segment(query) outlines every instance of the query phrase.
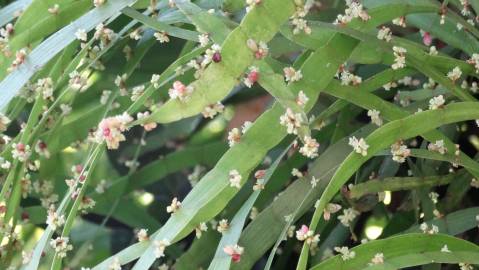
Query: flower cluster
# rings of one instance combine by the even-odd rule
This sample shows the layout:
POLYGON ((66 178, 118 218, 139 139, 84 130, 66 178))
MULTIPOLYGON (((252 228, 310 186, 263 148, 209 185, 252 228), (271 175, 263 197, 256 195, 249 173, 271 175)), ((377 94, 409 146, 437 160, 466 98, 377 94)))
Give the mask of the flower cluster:
POLYGON ((447 77, 454 82, 458 80, 462 76, 462 72, 460 68, 456 66, 455 68, 447 73, 447 77))
POLYGON ((185 86, 182 82, 178 81, 173 82, 173 86, 168 92, 171 99, 177 99, 180 101, 185 101, 190 97, 194 90, 192 86, 185 86))
POLYGON ((300 229, 296 231, 296 238, 300 241, 304 241, 309 245, 315 244, 319 242, 319 234, 314 234, 314 231, 309 229, 309 227, 305 225, 302 225, 300 229))
POLYGON ((154 254, 156 258, 159 258, 164 257, 164 252, 167 246, 168 246, 171 244, 169 240, 168 239, 165 239, 161 240, 156 240, 153 242, 154 250, 154 254))
POLYGON ((434 143, 430 143, 428 146, 428 150, 440 153, 441 154, 445 154, 447 152, 447 148, 446 148, 443 140, 438 140, 434 143))
POLYGON ((259 68, 255 66, 251 66, 250 68, 249 66, 249 70, 245 77, 244 76, 243 83, 249 88, 251 88, 253 84, 257 82, 259 79, 259 74, 260 76, 259 69, 259 68))
POLYGON ((314 158, 318 156, 319 143, 313 138, 309 136, 305 136, 304 139, 304 145, 300 148, 299 152, 303 155, 309 158, 314 158))
POLYGON ((342 255, 341 256, 341 257, 343 261, 349 260, 354 258, 356 254, 355 253, 354 251, 350 251, 348 247, 344 246, 342 247, 335 247, 334 250, 342 255))
POLYGON ((248 39, 247 41, 247 45, 250 50, 254 52, 254 54, 255 58, 259 60, 264 58, 265 57, 266 57, 269 52, 269 50, 265 42, 261 41, 258 44, 255 40, 251 39, 248 39))
POLYGON ((174 197, 170 205, 166 207, 167 213, 173 213, 177 212, 180 208, 181 206, 181 202, 176 198, 178 197, 174 197))
POLYGON ((292 82, 299 81, 301 78, 302 80, 302 75, 301 70, 296 70, 292 67, 285 67, 283 70, 284 76, 286 81, 288 82, 292 82))
POLYGON ((217 102, 217 103, 212 104, 205 107, 202 112, 203 117, 212 119, 213 118, 219 113, 222 113, 224 110, 224 106, 221 102, 217 102))
POLYGON ((435 110, 443 107, 445 103, 445 99, 444 99, 443 95, 439 95, 434 97, 429 100, 429 109, 431 110, 435 110))
POLYGON ((303 32, 306 34, 311 34, 311 28, 309 27, 305 18, 311 7, 311 4, 307 3, 305 5, 301 3, 300 5, 296 6, 296 12, 291 16, 290 21, 293 26, 293 34, 300 34, 298 33, 303 32))
POLYGON ((391 149, 392 159, 397 162, 400 163, 404 163, 407 157, 410 156, 411 152, 411 150, 407 148, 408 147, 401 142, 403 141, 399 141, 391 145, 391 149))
POLYGON ((13 143, 12 146, 13 150, 12 151, 12 156, 14 159, 18 159, 18 161, 23 162, 27 161, 31 154, 31 150, 29 145, 26 145, 22 143, 13 143))
POLYGON ((309 99, 303 91, 301 90, 298 94, 297 99, 296 97, 296 102, 300 107, 304 108, 306 104, 309 100, 309 99))
POLYGON ((168 35, 167 32, 163 31, 159 31, 161 32, 156 32, 155 31, 154 36, 158 42, 159 41, 161 43, 168 43, 170 40, 168 35))
POLYGON ((236 263, 240 262, 241 258, 242 253, 243 255, 244 249, 244 248, 236 244, 234 245, 228 245, 223 248, 223 251, 230 256, 231 256, 233 262, 236 263))
POLYGON ((280 124, 286 127, 287 129, 287 133, 289 134, 293 134, 297 135, 298 133, 298 128, 300 128, 303 122, 303 118, 301 114, 299 113, 294 113, 292 109, 288 108, 287 107, 285 114, 283 114, 280 118, 280 124))
POLYGON ((66 257, 66 253, 74 248, 73 247, 71 244, 68 244, 69 240, 69 238, 67 237, 57 237, 56 239, 52 239, 50 242, 50 244, 55 251, 57 253, 58 257, 62 258, 66 257))
POLYGON ((350 72, 346 70, 343 70, 340 74, 341 85, 353 85, 355 86, 361 84, 362 80, 363 79, 359 76, 355 75, 350 72))
POLYGON ((354 136, 349 138, 349 145, 353 147, 355 152, 361 154, 362 156, 366 156, 367 154, 367 150, 369 147, 369 146, 363 138, 360 138, 359 140, 354 136))
POLYGON ((334 24, 346 24, 353 20, 355 18, 359 18, 364 21, 366 21, 370 19, 370 17, 367 12, 363 9, 363 5, 358 1, 354 0, 346 0, 346 5, 345 14, 340 14, 338 15, 336 20, 335 20, 334 24))
POLYGON ((381 40, 385 40, 386 42, 390 42, 392 39, 392 34, 391 29, 385 26, 382 26, 381 29, 379 29, 377 36, 378 39, 381 40))
POLYGON ((345 226, 347 227, 351 225, 350 224, 360 213, 356 210, 353 208, 348 208, 343 210, 343 214, 338 216, 338 220, 345 226))
POLYGON ((330 220, 331 214, 337 213, 342 207, 341 205, 332 203, 328 203, 325 208, 324 210, 323 217, 326 221, 330 220))
POLYGON ((123 132, 127 130, 129 125, 133 120, 133 118, 125 112, 123 114, 103 119, 99 124, 95 136, 96 140, 100 143, 105 141, 108 149, 116 149, 119 147, 119 143, 126 140, 125 135, 124 137, 123 132))
POLYGON ((392 69, 396 70, 399 69, 406 67, 406 55, 407 51, 406 49, 402 47, 394 46, 393 48, 393 52, 395 59, 394 58, 394 63, 391 65, 392 69))
POLYGON ((381 126, 383 123, 383 121, 381 117, 380 116, 380 112, 378 110, 372 109, 374 110, 368 110, 367 115, 371 118, 371 122, 378 126, 381 126))
POLYGON ((476 73, 479 73, 479 53, 476 53, 472 54, 471 58, 467 60, 467 64, 468 63, 472 65, 474 65, 474 66, 476 73))
POLYGON ((241 188, 241 183, 242 177, 237 170, 231 170, 229 173, 229 178, 230 186, 239 189, 241 188))

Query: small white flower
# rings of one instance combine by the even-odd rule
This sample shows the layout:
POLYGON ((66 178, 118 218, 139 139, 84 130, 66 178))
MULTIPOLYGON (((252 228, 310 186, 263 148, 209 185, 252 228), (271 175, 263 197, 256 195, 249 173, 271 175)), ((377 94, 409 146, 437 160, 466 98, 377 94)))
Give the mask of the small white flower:
POLYGON ((445 99, 444 99, 443 95, 439 95, 434 97, 429 100, 429 109, 431 110, 435 110, 443 107, 445 103, 445 99))
POLYGON ((406 27, 406 18, 403 16, 396 18, 392 20, 392 22, 395 26, 396 25, 400 26, 404 28, 406 27))
POLYGON ((101 6, 106 3, 107 0, 93 0, 93 3, 95 7, 97 7, 101 6))
POLYGON ((296 177, 300 178, 303 177, 303 173, 300 172, 297 168, 293 168, 291 174, 296 177))
POLYGON ((452 251, 449 250, 447 245, 445 245, 441 248, 441 252, 449 253, 452 251))
POLYGON ((87 41, 87 31, 86 33, 85 29, 78 29, 75 33, 75 37, 79 40, 85 42, 87 41))
POLYGON ((13 153, 12 154, 13 159, 18 159, 18 161, 23 162, 27 161, 31 154, 30 146, 22 143, 13 143, 12 146, 13 149, 11 153, 13 153))
POLYGON ((443 155, 444 154, 447 152, 447 148, 445 147, 444 142, 443 140, 438 140, 434 143, 430 143, 428 146, 428 150, 432 151, 437 152, 443 155))
POLYGON ((317 185, 320 179, 316 179, 313 175, 310 182, 312 187, 315 188, 317 185))
POLYGON ((241 128, 242 134, 245 134, 253 124, 251 121, 245 121, 242 126, 242 130, 241 128))
POLYGON ((8 126, 11 122, 11 121, 8 117, 1 113, 0 114, 0 132, 2 132, 6 131, 8 126))
POLYGON ((383 123, 383 121, 381 117, 380 116, 380 112, 374 109, 372 110, 368 110, 367 115, 371 118, 371 122, 378 126, 381 126, 383 123))
POLYGON ((206 232, 208 228, 205 222, 203 222, 199 224, 195 229, 195 234, 198 239, 202 236, 202 232, 206 232))
MULTIPOLYGON (((341 210, 342 206, 338 204, 330 203, 328 203, 325 208, 324 210, 323 217, 326 221, 330 220, 331 214, 333 214, 341 210)), ((319 200, 316 202, 319 203, 319 200)), ((317 208, 316 206, 315 204, 315 208, 317 208)))
POLYGON ((170 205, 166 207, 167 213, 173 213, 177 212, 180 208, 181 206, 181 202, 176 198, 178 197, 174 197, 170 205))
POLYGON ((159 84, 160 75, 158 74, 153 74, 150 81, 154 88, 157 89, 158 89, 160 85, 159 84))
POLYGON ((147 231, 149 230, 146 229, 140 229, 137 233, 137 237, 139 242, 147 241, 149 239, 147 231))
POLYGON ((285 80, 288 82, 293 82, 298 81, 302 78, 302 74, 300 70, 296 71, 293 67, 287 67, 283 69, 285 80))
POLYGON ((402 144, 402 141, 399 141, 392 145, 391 144, 391 149, 392 159, 397 162, 399 163, 403 163, 405 162, 407 157, 410 156, 411 152, 410 149, 408 149, 406 145, 402 144))
POLYGON ((229 173, 229 178, 230 186, 233 187, 240 189, 241 187, 241 183, 242 177, 237 170, 231 170, 229 173))
POLYGON ((338 220, 345 226, 347 227, 351 225, 350 224, 360 213, 353 208, 348 208, 343 210, 343 214, 338 216, 338 220))
POLYGON ((156 240, 153 242, 154 248, 154 254, 156 258, 160 258, 165 256, 164 253, 165 250, 167 246, 168 246, 171 244, 169 240, 168 239, 164 239, 162 240, 156 240))
POLYGON ((320 145, 319 144, 315 139, 310 137, 311 136, 305 136, 304 141, 304 145, 300 148, 299 152, 303 155, 309 158, 314 158, 318 156, 318 150, 320 145))
POLYGON ((302 225, 300 229, 296 231, 296 238, 300 241, 304 241, 309 245, 315 244, 319 242, 319 234, 314 234, 314 231, 309 229, 308 226, 304 225, 302 225))
POLYGON ((206 47, 210 41, 209 38, 208 34, 200 34, 199 36, 198 34, 198 39, 200 43, 201 48, 202 47, 206 47))
POLYGON ((224 110, 224 106, 221 102, 217 102, 217 103, 209 105, 204 108, 202 112, 203 117, 212 119, 213 118, 219 113, 222 113, 224 110))
POLYGON ((356 254, 355 253, 354 251, 350 251, 348 247, 344 246, 342 247, 335 247, 334 250, 342 255, 341 256, 341 257, 343 261, 349 260, 354 258, 356 254))
POLYGON ((287 108, 285 114, 283 114, 280 118, 280 124, 286 127, 287 127, 287 133, 289 134, 293 134, 297 135, 298 133, 298 128, 301 127, 302 121, 303 123, 302 117, 300 113, 295 113, 289 108, 287 108))
POLYGON ((298 94, 297 99, 296 97, 296 102, 299 106, 304 108, 304 107, 309 100, 309 99, 303 91, 300 91, 298 94))
POLYGON ((429 49, 429 55, 436 56, 434 55, 438 55, 438 52, 436 47, 435 46, 431 46, 429 49))
POLYGON ((118 258, 116 257, 115 256, 110 264, 109 263, 108 270, 121 270, 121 264, 118 258))
POLYGON ((73 247, 73 246, 69 244, 68 245, 69 239, 68 237, 57 237, 56 239, 52 239, 50 242, 50 244, 55 251, 57 253, 58 257, 62 258, 66 257, 66 253, 74 248, 73 247))
POLYGON ((404 48, 396 46, 394 46, 393 49, 393 53, 395 58, 394 63, 391 67, 395 70, 406 67, 406 56, 407 50, 404 48))
POLYGON ((383 26, 379 30, 377 36, 378 39, 381 40, 385 40, 387 42, 391 41, 392 37, 392 33, 390 29, 390 28, 383 26))
POLYGON ((52 228, 52 230, 55 230, 60 227, 65 223, 64 215, 58 215, 58 214, 55 210, 55 209, 52 204, 52 206, 49 208, 46 223, 46 224, 52 228))
POLYGON ((462 76, 462 72, 460 68, 456 66, 453 70, 448 72, 447 75, 448 78, 454 82, 458 80, 462 76))
POLYGON ((472 178, 470 185, 471 187, 478 188, 479 190, 479 180, 478 180, 474 178, 472 178))
POLYGON ((379 265, 384 263, 384 254, 382 253, 377 253, 372 259, 370 264, 373 265, 379 265))
POLYGON ((359 140, 354 136, 349 138, 349 145, 353 147, 355 152, 361 154, 362 156, 366 156, 367 154, 367 150, 369 147, 369 146, 363 138, 360 138, 359 140))
POLYGON ((353 74, 346 70, 345 70, 340 73, 341 86, 342 85, 358 85, 362 83, 362 78, 359 76, 353 74))
POLYGON ((185 101, 190 97, 194 90, 192 86, 185 86, 182 82, 178 81, 173 82, 173 86, 169 91, 169 95, 171 99, 177 99, 180 101, 185 101))
POLYGON ((227 219, 222 219, 219 223, 217 227, 217 231, 221 233, 223 233, 227 231, 228 231, 228 230, 230 226, 227 219))
POLYGON ((228 141, 229 147, 233 147, 235 145, 240 142, 241 138, 241 133, 238 128, 233 128, 233 129, 229 131, 228 136, 228 141))
POLYGON ((155 31, 154 36, 158 42, 159 41, 161 43, 168 43, 170 40, 168 34, 164 31, 160 31, 162 32, 156 32, 155 31))

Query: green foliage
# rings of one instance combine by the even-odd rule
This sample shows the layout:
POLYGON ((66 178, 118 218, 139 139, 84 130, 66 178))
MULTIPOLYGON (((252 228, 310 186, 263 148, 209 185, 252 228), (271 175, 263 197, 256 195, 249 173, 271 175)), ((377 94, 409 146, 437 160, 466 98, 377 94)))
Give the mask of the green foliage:
POLYGON ((299 0, 176 0, 170 1, 136 0, 19 0, 0 2, 0 92, 0 237, 0 269, 91 269, 95 270, 200 269, 450 269, 452 263, 469 270, 479 263, 478 231, 479 145, 479 105, 476 99, 479 61, 478 1, 399 0, 325 1, 299 0))

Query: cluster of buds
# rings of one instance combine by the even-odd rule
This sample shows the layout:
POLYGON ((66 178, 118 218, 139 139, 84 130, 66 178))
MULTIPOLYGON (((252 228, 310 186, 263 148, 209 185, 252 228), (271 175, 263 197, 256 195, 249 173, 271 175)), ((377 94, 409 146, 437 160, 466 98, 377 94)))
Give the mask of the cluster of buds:
POLYGON ((314 158, 318 156, 318 150, 320 145, 315 139, 310 136, 305 136, 304 139, 304 145, 300 148, 299 152, 303 155, 309 158, 314 158))
POLYGON ((190 97, 194 90, 192 86, 187 86, 183 84, 183 83, 179 81, 175 81, 173 84, 173 87, 169 89, 169 95, 171 99, 177 99, 180 101, 185 101, 190 97))
POLYGON ((118 115, 113 117, 109 117, 104 119, 99 123, 98 128, 95 135, 97 142, 101 143, 101 142, 105 141, 108 149, 116 149, 119 147, 119 143, 126 140, 125 136, 122 133, 128 129, 128 125, 133 121, 133 118, 125 112, 121 115, 118 115))
POLYGON ((35 90, 37 93, 42 95, 43 99, 48 100, 46 99, 53 100, 53 89, 54 91, 53 85, 53 81, 50 77, 46 77, 38 80, 35 86, 35 90))
POLYGON ((178 211, 181 207, 181 202, 176 198, 178 197, 174 197, 170 205, 166 207, 167 213, 174 213, 178 211))
POLYGON ((259 68, 255 66, 251 66, 250 68, 249 66, 249 70, 245 77, 244 76, 243 83, 249 88, 251 88, 253 84, 257 82, 259 79, 260 74, 259 73, 259 68))
POLYGON ((27 53, 26 49, 20 49, 20 50, 16 52, 16 56, 14 60, 11 64, 11 65, 8 69, 9 73, 10 72, 16 69, 22 64, 24 63, 26 59, 27 53))
POLYGON ((315 244, 319 242, 319 234, 314 234, 314 231, 309 229, 309 227, 305 225, 302 225, 300 229, 296 231, 296 238, 300 241, 304 241, 309 245, 315 244))
MULTIPOLYGON (((140 124, 144 129, 146 132, 151 131, 157 127, 157 123, 153 121, 149 122, 140 124)), ((148 111, 144 111, 146 112, 139 112, 137 115, 137 119, 140 120, 148 118, 150 116, 150 112, 148 111)))
POLYGON ((52 239, 50 242, 50 244, 55 251, 57 253, 58 257, 62 258, 66 257, 66 253, 74 248, 73 247, 71 244, 67 244, 69 243, 69 238, 67 237, 57 237, 56 239, 52 239))
POLYGON ((254 191, 263 190, 265 186, 265 179, 264 179, 266 172, 265 170, 259 170, 255 172, 254 176, 256 180, 255 185, 254 183, 253 189, 254 191))
POLYGON ((248 39, 247 41, 247 45, 250 50, 254 52, 254 55, 256 59, 260 60, 266 57, 269 52, 269 50, 266 43, 262 41, 261 40, 258 44, 255 40, 251 39, 248 39))
POLYGON ((218 113, 222 113, 224 110, 224 105, 220 102, 218 102, 207 106, 203 109, 202 114, 205 118, 209 118, 211 119, 215 117, 218 113))
POLYGON ((236 245, 228 245, 223 248, 223 251, 230 256, 233 262, 236 263, 240 262, 241 258, 242 253, 243 255, 244 249, 245 248, 238 246, 240 245, 234 244, 236 245))
POLYGON ((13 143, 12 146, 13 150, 12 151, 12 156, 14 159, 18 159, 21 162, 26 162, 30 156, 31 154, 30 146, 23 143, 13 143))
POLYGON ((161 240, 156 240, 153 242, 154 248, 154 254, 156 258, 159 258, 164 257, 164 252, 167 246, 168 246, 171 244, 169 240, 168 239, 165 239, 161 240))
POLYGON ((362 156, 366 156, 367 154, 367 150, 369 147, 369 146, 363 138, 358 139, 354 136, 349 138, 349 145, 352 146, 355 152, 362 155, 362 156))
POLYGON ((161 32, 156 32, 155 31, 154 36, 158 42, 159 41, 161 43, 168 43, 170 40, 167 32, 163 31, 159 31, 161 32))
POLYGON ((70 88, 76 91, 83 92, 87 89, 87 79, 86 77, 75 70, 69 74, 70 79, 69 80, 69 84, 70 88))
POLYGON ((361 84, 362 80, 363 79, 359 76, 355 75, 350 72, 346 70, 343 70, 340 74, 341 85, 353 85, 355 86, 361 84))

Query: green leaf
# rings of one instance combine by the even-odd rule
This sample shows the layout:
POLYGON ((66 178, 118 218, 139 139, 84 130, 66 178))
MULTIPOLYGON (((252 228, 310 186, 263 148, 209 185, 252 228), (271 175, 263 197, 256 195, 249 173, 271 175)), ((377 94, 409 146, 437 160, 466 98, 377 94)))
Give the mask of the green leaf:
POLYGON ((331 258, 311 268, 311 270, 330 269, 346 269, 350 270, 365 269, 397 269, 432 263, 470 263, 475 264, 479 263, 479 246, 461 239, 439 234, 432 235, 424 234, 416 234, 412 233, 398 236, 394 236, 386 239, 372 241, 358 246, 352 249, 356 254, 355 258, 348 260, 342 260, 340 255, 331 258), (369 265, 372 258, 378 253, 383 253, 384 257, 384 264, 376 265, 369 265), (446 245, 451 252, 442 252, 441 249, 446 245))

